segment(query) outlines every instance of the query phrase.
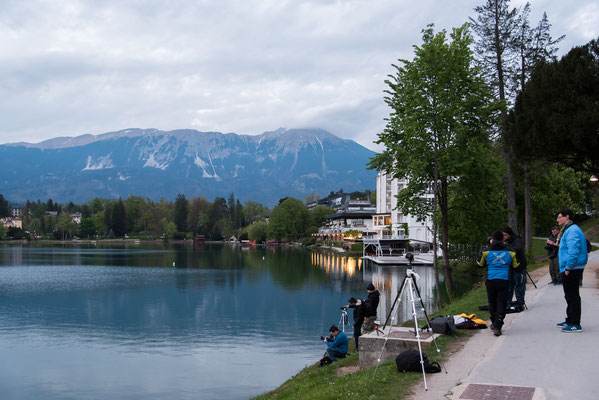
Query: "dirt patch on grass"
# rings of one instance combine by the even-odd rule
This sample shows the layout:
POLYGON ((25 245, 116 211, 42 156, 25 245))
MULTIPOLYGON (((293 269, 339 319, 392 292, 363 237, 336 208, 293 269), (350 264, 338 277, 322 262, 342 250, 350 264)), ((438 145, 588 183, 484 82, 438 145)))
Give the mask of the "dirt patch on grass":
POLYGON ((356 366, 339 367, 336 372, 336 375, 339 376, 343 376, 348 374, 352 374, 360 370, 358 365, 354 365, 356 366))

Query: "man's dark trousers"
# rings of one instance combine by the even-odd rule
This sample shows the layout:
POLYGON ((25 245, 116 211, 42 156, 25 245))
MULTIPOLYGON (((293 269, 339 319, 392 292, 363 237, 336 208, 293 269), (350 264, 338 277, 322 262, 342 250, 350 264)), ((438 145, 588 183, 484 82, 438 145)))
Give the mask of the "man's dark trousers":
POLYGON ((360 323, 359 325, 355 324, 353 330, 353 335, 355 343, 355 351, 359 351, 359 338, 361 335, 361 330, 362 326, 360 323))
POLYGON ((579 292, 579 283, 582 276, 583 269, 576 270, 570 270, 568 275, 562 274, 562 279, 565 298, 567 305, 566 314, 567 314, 565 322, 570 325, 580 325, 581 315, 581 300, 579 292))
POLYGON ((503 326, 503 322, 505 315, 507 296, 509 285, 508 280, 498 279, 486 280, 486 287, 489 306, 490 317, 492 322, 496 328, 500 328, 503 326))

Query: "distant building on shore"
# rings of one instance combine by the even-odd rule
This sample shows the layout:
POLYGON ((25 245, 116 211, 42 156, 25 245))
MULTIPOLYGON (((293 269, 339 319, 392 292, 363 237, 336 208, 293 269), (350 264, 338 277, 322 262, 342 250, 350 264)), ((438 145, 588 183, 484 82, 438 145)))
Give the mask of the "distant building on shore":
MULTIPOLYGON (((390 175, 380 171, 377 175, 377 187, 376 214, 373 215, 373 229, 376 233, 378 239, 389 238, 407 238, 429 242, 433 242, 433 227, 431 218, 427 217, 425 220, 421 220, 414 216, 404 213, 397 209, 397 195, 407 184, 407 180, 394 178, 390 175)), ((424 196, 423 201, 428 201, 433 199, 433 192, 424 196)))

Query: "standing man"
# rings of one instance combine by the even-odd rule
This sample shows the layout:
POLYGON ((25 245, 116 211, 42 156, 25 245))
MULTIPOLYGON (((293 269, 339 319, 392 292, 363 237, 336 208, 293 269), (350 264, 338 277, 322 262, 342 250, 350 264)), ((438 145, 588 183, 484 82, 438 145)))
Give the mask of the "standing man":
POLYGON ((496 231, 492 237, 492 244, 483 251, 481 258, 477 264, 482 267, 487 267, 487 273, 486 286, 489 309, 492 326, 495 336, 500 336, 502 333, 501 329, 503 325, 506 309, 507 295, 509 284, 510 269, 518 268, 518 265, 515 252, 508 250, 503 240, 503 231, 496 231))
POLYGON ((379 291, 375 289, 374 285, 371 282, 367 287, 368 295, 367 299, 364 301, 365 305, 364 310, 364 317, 363 329, 364 333, 368 333, 374 331, 375 327, 375 322, 377 315, 377 310, 379 302, 380 295, 379 291))
POLYGON ((551 230, 551 235, 546 242, 545 250, 547 250, 549 261, 549 270, 551 278, 550 284, 556 285, 560 285, 562 284, 560 272, 559 268, 558 255, 559 244, 557 239, 560 229, 555 225, 551 230))
POLYGON ((567 305, 565 321, 557 324, 557 326, 562 328, 562 332, 582 332, 582 328, 580 324, 581 318, 581 300, 579 292, 579 283, 586 264, 588 260, 586 237, 580 228, 572 222, 573 212, 568 209, 563 209, 557 213, 557 223, 563 227, 558 237, 559 241, 559 248, 558 253, 560 273, 561 273, 565 298, 567 305))
POLYGON ((364 303, 360 300, 351 297, 348 301, 349 303, 348 308, 354 308, 353 312, 354 324, 352 325, 353 329, 353 335, 355 343, 355 351, 358 352, 359 350, 359 338, 361 335, 361 331, 364 320, 364 311, 365 307, 364 303))
POLYGON ((527 262, 523 244, 521 237, 513 231, 511 227, 507 226, 502 230, 503 234, 503 240, 507 247, 507 249, 515 252, 519 267, 512 271, 507 295, 507 302, 511 302, 515 291, 517 303, 524 308, 525 302, 526 278, 526 270, 527 262))

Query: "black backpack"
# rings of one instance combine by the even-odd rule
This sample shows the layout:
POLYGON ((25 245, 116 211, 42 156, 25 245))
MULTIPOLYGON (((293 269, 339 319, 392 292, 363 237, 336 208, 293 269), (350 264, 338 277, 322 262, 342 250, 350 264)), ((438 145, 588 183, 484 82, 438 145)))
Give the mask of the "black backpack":
MULTIPOLYGON (((396 363, 397 369, 399 373, 404 372, 420 372, 422 371, 420 355, 418 351, 412 349, 403 352, 399 354, 396 358, 396 363)), ((422 360, 423 358, 425 372, 432 373, 437 373, 441 371, 440 365, 436 362, 430 363, 426 354, 422 353, 422 360)))
MULTIPOLYGON (((432 328, 433 333, 437 333, 451 335, 455 337, 457 332, 458 332, 455 324, 453 316, 436 316, 429 320, 431 330, 432 328)), ((428 325, 423 325, 425 326, 420 329, 424 329, 428 330, 428 325)))

